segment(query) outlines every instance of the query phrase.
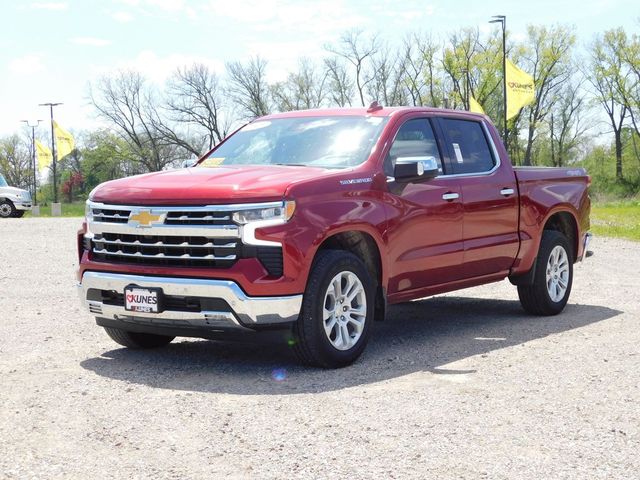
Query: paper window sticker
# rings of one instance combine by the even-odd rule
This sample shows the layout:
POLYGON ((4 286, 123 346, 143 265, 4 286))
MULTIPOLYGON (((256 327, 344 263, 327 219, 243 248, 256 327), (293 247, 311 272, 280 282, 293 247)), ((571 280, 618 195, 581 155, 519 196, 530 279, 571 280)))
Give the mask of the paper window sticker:
POLYGON ((455 143, 452 143, 453 146, 456 158, 457 163, 462 163, 464 162, 463 158, 459 144, 455 143))
POLYGON ((210 157, 201 162, 200 165, 202 167, 215 167, 220 165, 224 162, 225 158, 226 157, 210 157))

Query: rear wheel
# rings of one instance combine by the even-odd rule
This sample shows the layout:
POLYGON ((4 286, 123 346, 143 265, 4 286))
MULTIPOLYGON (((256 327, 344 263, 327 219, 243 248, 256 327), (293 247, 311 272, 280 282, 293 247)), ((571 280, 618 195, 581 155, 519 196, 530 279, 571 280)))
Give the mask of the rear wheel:
POLYGON ((15 207, 11 201, 6 199, 2 200, 0 200, 0 217, 3 218, 9 218, 14 216, 16 211, 15 207))
POLYGON ((537 258, 534 280, 532 285, 518 285, 518 293, 521 304, 527 312, 537 315, 554 315, 560 313, 564 308, 571 292, 573 276, 573 259, 571 247, 566 237, 560 232, 548 230, 544 231, 537 258))
POLYGON ((117 343, 126 347, 134 349, 149 349, 164 346, 170 343, 175 337, 136 332, 132 332, 116 328, 108 327, 104 327, 105 330, 109 337, 117 343))
POLYGON ((356 256, 349 252, 333 250, 319 252, 312 269, 304 296, 301 314, 293 329, 295 353, 303 363, 324 368, 336 368, 349 365, 360 356, 367 344, 374 312, 375 291, 373 282, 363 262, 356 256))

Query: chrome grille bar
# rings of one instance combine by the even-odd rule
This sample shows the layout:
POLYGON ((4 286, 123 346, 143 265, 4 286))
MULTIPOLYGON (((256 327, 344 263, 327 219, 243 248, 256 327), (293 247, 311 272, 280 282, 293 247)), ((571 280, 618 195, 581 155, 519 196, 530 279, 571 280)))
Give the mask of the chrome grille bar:
POLYGON ((113 252, 106 249, 93 248, 93 252, 99 254, 110 255, 122 257, 158 259, 183 260, 235 260, 236 256, 235 254, 224 256, 217 256, 210 254, 203 256, 196 256, 188 254, 178 255, 167 255, 161 252, 156 254, 144 254, 140 252, 130 253, 126 253, 121 250, 113 252))
POLYGON ((172 248, 235 248, 238 244, 235 242, 230 242, 223 244, 215 244, 211 242, 208 242, 204 244, 197 244, 185 242, 177 244, 167 243, 160 241, 149 243, 141 242, 138 240, 131 242, 124 241, 119 239, 113 240, 109 240, 94 237, 93 240, 96 243, 109 245, 124 246, 147 247, 172 248))

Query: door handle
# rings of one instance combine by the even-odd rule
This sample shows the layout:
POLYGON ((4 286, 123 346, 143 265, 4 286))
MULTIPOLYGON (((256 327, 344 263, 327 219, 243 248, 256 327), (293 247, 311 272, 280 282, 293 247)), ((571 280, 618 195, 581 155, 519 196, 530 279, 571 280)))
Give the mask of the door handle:
POLYGON ((504 189, 500 190, 500 194, 506 197, 507 196, 514 194, 514 189, 510 188, 502 188, 504 189))
POLYGON ((447 201, 451 201, 459 198, 459 193, 449 192, 442 195, 442 199, 447 201))

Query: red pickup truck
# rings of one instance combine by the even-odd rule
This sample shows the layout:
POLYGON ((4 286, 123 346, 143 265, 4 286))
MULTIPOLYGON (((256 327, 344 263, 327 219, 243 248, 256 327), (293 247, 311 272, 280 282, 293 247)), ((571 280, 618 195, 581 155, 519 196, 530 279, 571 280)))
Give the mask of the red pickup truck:
POLYGON ((249 332, 282 328, 291 331, 291 345, 303 363, 324 367, 339 367, 353 362, 364 350, 374 320, 383 320, 387 305, 509 278, 517 287, 522 307, 534 315, 552 315, 563 311, 572 287, 573 264, 586 256, 589 238, 590 180, 583 168, 513 168, 497 132, 486 116, 458 111, 424 108, 372 108, 315 110, 282 113, 262 117, 242 127, 189 168, 158 172, 111 181, 96 187, 87 202, 86 219, 78 236, 79 259, 78 286, 81 301, 114 341, 131 348, 162 347, 177 336, 216 338, 230 332, 249 332))

